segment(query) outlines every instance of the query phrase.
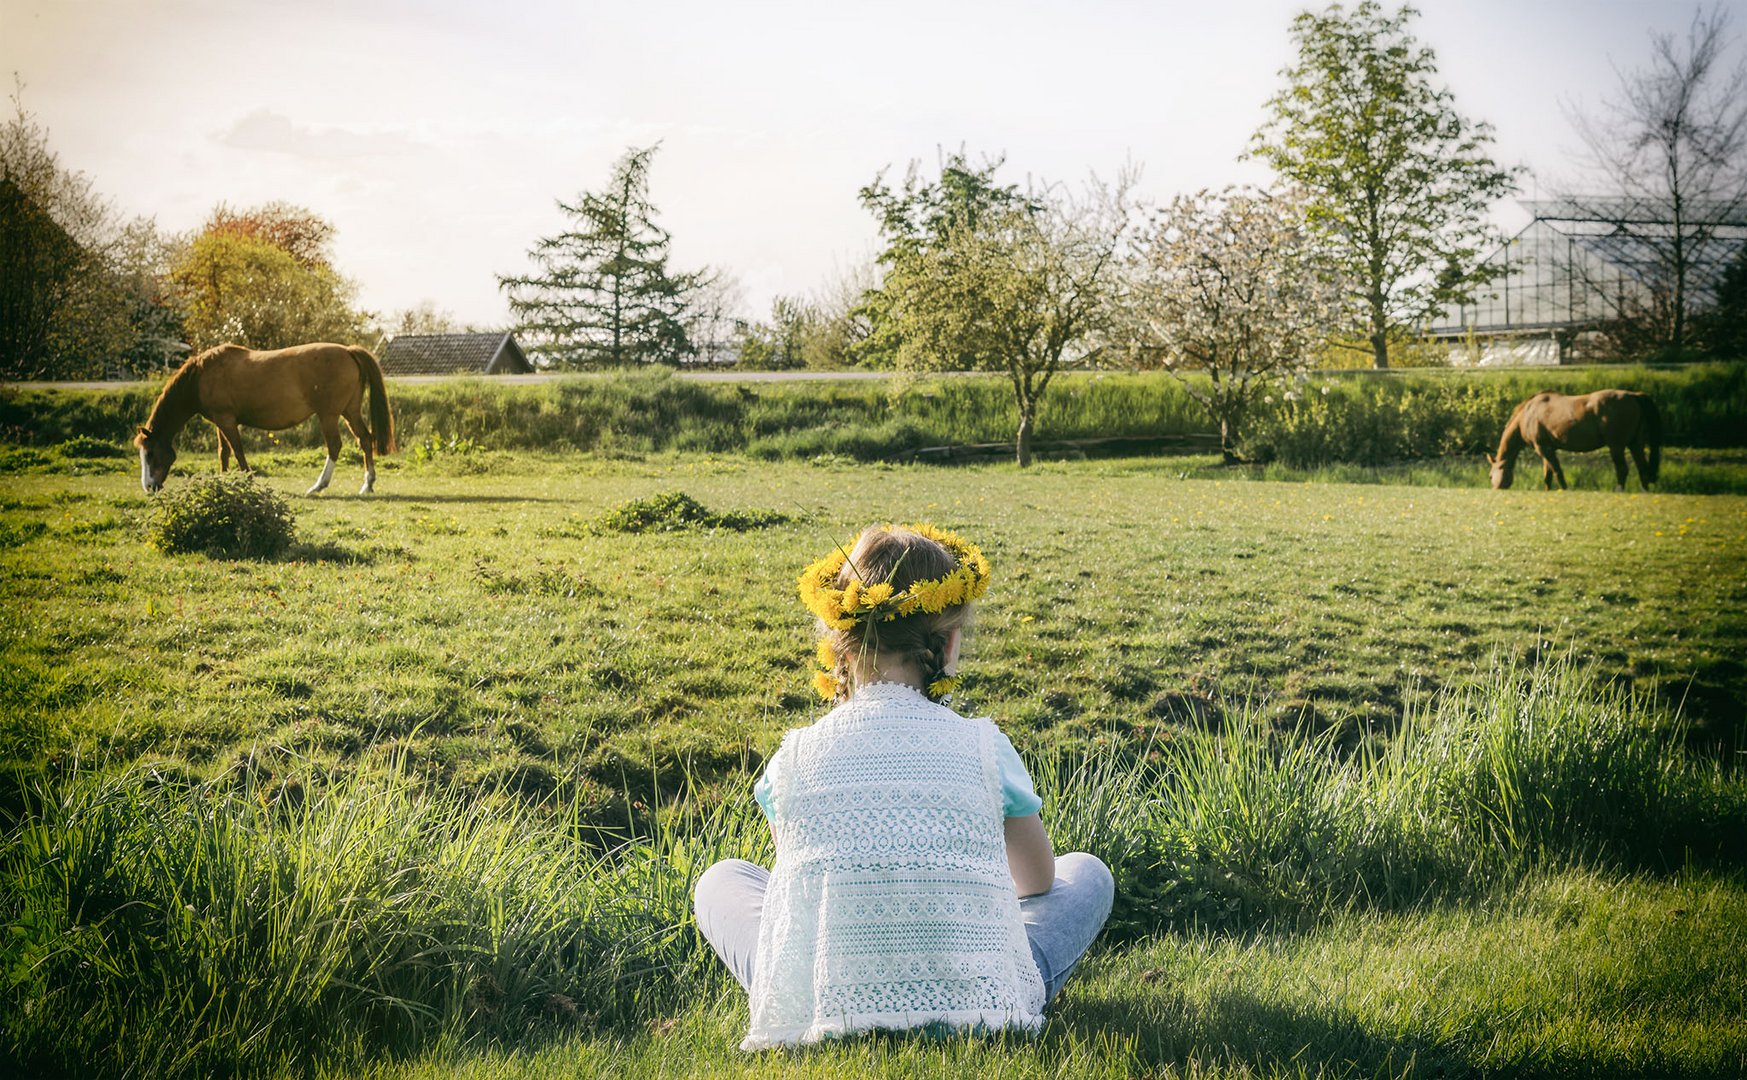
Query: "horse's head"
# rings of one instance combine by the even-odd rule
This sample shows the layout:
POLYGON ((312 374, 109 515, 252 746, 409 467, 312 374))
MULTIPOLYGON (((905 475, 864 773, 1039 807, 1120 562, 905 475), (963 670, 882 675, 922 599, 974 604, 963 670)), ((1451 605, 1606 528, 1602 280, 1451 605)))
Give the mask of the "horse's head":
POLYGON ((149 494, 163 487, 177 455, 173 442, 173 437, 154 431, 149 427, 141 426, 132 442, 139 449, 141 464, 141 481, 143 489, 149 494))
POLYGON ((1511 485, 1513 477, 1513 462, 1510 455, 1502 455, 1495 457, 1489 453, 1485 455, 1490 467, 1490 475, 1491 487, 1495 490, 1508 489, 1511 485))

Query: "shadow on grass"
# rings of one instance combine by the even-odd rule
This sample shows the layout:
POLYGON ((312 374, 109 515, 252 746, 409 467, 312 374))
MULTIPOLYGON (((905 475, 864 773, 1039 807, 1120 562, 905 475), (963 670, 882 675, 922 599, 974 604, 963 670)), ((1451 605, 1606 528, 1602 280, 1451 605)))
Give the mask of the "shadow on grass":
MULTIPOLYGON (((349 501, 403 503, 505 504, 526 503, 572 503, 576 500, 536 495, 499 495, 420 493, 379 493, 367 495, 353 495, 342 496, 349 501)), ((320 498, 331 498, 335 496, 324 495, 320 498)))
POLYGON ((1367 1029, 1357 1017, 1335 1005, 1307 1006, 1267 1002, 1233 991, 1193 1005, 1179 997, 1148 1008, 1125 998, 1103 994, 1075 995, 1069 984, 1070 999, 1050 1025, 1090 1044, 1116 1036, 1132 1041, 1136 1064, 1151 1073, 1195 1075, 1210 1065, 1226 1066, 1241 1075, 1305 1072, 1311 1075, 1481 1077, 1536 1079, 1557 1077, 1643 1075, 1673 1078, 1709 1076, 1704 1070, 1669 1060, 1628 1060, 1577 1050, 1542 1048, 1519 1060, 1482 1060, 1482 1055, 1499 1031, 1483 1021, 1467 1029, 1468 1039, 1430 1039, 1409 1034, 1393 1037, 1367 1029))
POLYGON ((377 561, 379 552, 369 549, 356 549, 330 542, 297 542, 290 546, 273 561, 317 563, 344 565, 366 565, 377 561))

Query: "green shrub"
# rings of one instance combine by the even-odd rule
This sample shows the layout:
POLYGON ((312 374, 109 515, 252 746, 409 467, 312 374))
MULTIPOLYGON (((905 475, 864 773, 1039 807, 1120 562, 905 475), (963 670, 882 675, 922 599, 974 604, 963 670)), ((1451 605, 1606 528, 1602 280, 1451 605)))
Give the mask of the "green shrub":
POLYGON ((123 458, 132 456, 132 451, 116 443, 84 435, 78 435, 59 444, 55 449, 63 458, 76 459, 111 458, 123 458))
MULTIPOLYGON (((954 376, 927 379, 780 383, 708 383, 679 378, 663 369, 607 376, 576 375, 530 385, 467 377, 427 384, 391 383, 397 426, 413 460, 437 459, 462 470, 483 451, 573 449, 620 455, 670 451, 732 453, 791 460, 833 453, 861 460, 889 459, 923 447, 1011 441, 1018 423, 1010 385, 996 377, 954 376)), ((1543 388, 1578 394, 1610 386, 1650 393, 1659 404, 1668 445, 1690 447, 1743 446, 1741 416, 1747 412, 1747 362, 1672 368, 1645 367, 1319 372, 1300 397, 1260 403, 1243 427, 1250 452, 1307 468, 1339 461, 1368 465, 1490 450, 1515 404, 1543 388)), ((1178 381, 1165 374, 1069 373, 1054 381, 1041 406, 1034 437, 1040 442, 1120 436, 1172 437, 1212 432, 1213 424, 1178 381)), ((108 390, 0 390, 0 441, 33 449, 0 456, 0 472, 34 471, 57 459, 31 456, 40 448, 86 436, 124 446, 150 409, 154 388, 143 384, 108 390)), ((321 447, 320 429, 312 422, 277 434, 274 446, 287 449, 321 447)), ((186 428, 178 440, 184 452, 212 452, 217 444, 212 426, 201 421, 186 428)))
POLYGON ((629 501, 601 516, 594 524, 595 531, 638 533, 718 528, 739 531, 779 524, 787 520, 787 516, 776 511, 711 511, 692 497, 680 491, 669 491, 629 501))
POLYGON ((167 554, 201 553, 220 558, 273 558, 284 552, 294 540, 294 514, 286 502, 272 490, 258 483, 247 473, 195 477, 185 484, 165 488, 152 501, 147 528, 147 543, 167 554))

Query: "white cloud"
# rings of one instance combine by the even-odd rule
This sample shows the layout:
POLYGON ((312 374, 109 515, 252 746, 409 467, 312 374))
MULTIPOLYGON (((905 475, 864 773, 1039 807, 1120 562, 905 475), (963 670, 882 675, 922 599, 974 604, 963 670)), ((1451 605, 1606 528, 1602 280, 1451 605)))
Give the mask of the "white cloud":
POLYGON ((333 127, 319 128, 300 126, 284 115, 267 109, 256 109, 235 122, 230 128, 214 136, 215 143, 236 149, 269 151, 316 159, 346 159, 377 156, 395 156, 413 153, 429 148, 404 133, 393 131, 364 131, 333 127))

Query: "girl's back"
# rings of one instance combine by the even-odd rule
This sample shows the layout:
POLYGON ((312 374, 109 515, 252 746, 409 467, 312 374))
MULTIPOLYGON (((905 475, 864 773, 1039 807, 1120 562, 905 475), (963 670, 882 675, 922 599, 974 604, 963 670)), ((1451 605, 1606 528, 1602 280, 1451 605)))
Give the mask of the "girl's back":
POLYGON ((990 721, 960 716, 908 686, 872 682, 812 726, 790 732, 767 771, 772 830, 779 856, 772 872, 760 931, 749 1048, 871 1027, 908 1028, 923 1018, 961 1025, 1038 1027, 1044 990, 1028 944, 1006 859, 1002 791, 990 721))

